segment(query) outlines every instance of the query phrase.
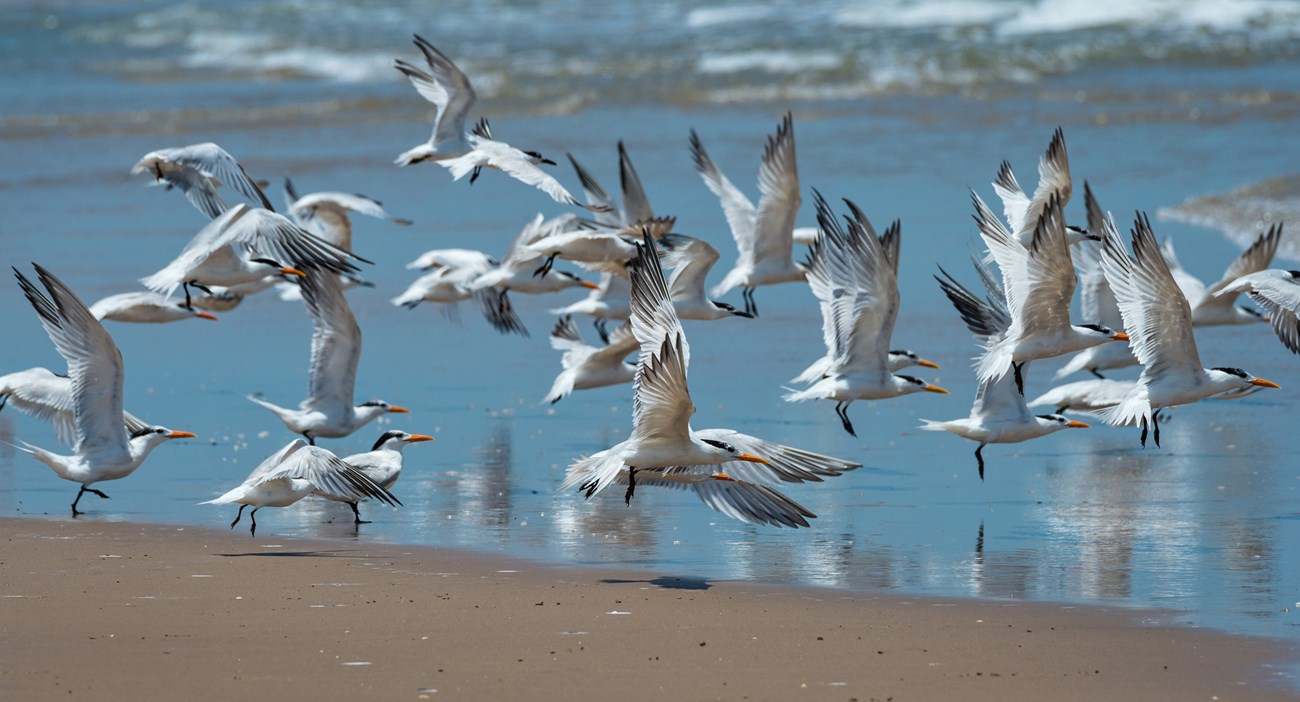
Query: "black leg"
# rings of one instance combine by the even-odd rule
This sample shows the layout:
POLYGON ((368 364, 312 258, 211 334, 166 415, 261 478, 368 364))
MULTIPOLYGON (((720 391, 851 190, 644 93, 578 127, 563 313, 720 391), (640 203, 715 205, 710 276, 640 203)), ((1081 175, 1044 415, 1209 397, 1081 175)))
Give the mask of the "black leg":
POLYGON ((0 410, 3 410, 6 404, 10 394, 2 394, 0 397, 0 410))
POLYGON ((476 181, 479 176, 481 172, 481 167, 476 166, 473 170, 469 182, 471 185, 476 181))
POLYGON ((981 442, 975 452, 978 463, 978 473, 982 482, 984 479, 984 461, 982 457, 982 450, 987 443, 981 442))
POLYGON ((1023 382, 1022 371, 1023 363, 1012 363, 1018 392, 1022 396, 1024 395, 1023 388, 1023 382))
MULTIPOLYGON (((595 318, 594 325, 602 341, 605 345, 609 345, 609 338, 605 319, 601 318, 595 318)), ((4 405, 0 401, 0 409, 4 405)))
POLYGON ((1057 414, 1061 414, 1069 408, 1069 404, 1064 404, 1066 405, 1061 405, 1056 408, 1055 413, 1057 414))
POLYGON ((1160 435, 1159 418, 1160 410, 1156 409, 1152 416, 1153 428, 1154 429, 1153 434, 1154 442, 1157 448, 1160 447, 1160 435))
POLYGON ((242 517, 242 513, 247 505, 241 504, 238 511, 235 519, 231 522, 230 527, 232 530, 238 523, 242 517))
POLYGON ((71 504, 72 516, 75 519, 78 515, 83 513, 77 510, 77 506, 82 496, 86 491, 86 487, 82 485, 73 503, 71 504))
POLYGON ((745 287, 742 291, 742 298, 745 304, 745 311, 753 317, 756 318, 759 316, 757 306, 754 297, 755 287, 745 287))
POLYGON ((550 271, 553 266, 554 261, 556 257, 556 254, 552 254, 547 257, 541 266, 533 272, 533 277, 544 276, 550 271))
POLYGON ((250 532, 250 537, 255 537, 256 527, 257 527, 255 517, 256 512, 261 508, 256 506, 250 513, 250 518, 252 522, 250 532))
POLYGON ((347 504, 349 504, 351 508, 354 513, 354 525, 367 524, 372 522, 361 520, 358 508, 358 502, 351 502, 347 504))
POLYGON ((1101 379, 1105 379, 1105 376, 1100 373, 1097 369, 1088 369, 1096 378, 1101 379))
POLYGON ((1144 417, 1141 421, 1141 425, 1140 442, 1143 448, 1145 446, 1148 433, 1148 420, 1144 417))
POLYGON ((315 437, 308 431, 306 431, 301 434, 309 441, 309 445, 315 446, 315 437))
POLYGON ((835 409, 837 415, 840 419, 844 428, 848 433, 856 438, 856 434, 851 422, 847 414, 847 403, 843 402, 838 402, 835 409))
POLYGON ((184 307, 192 312, 193 310, 191 295, 188 282, 183 282, 182 286, 185 296, 185 303, 184 307))
POLYGON ((628 487, 625 496, 625 504, 630 506, 630 502, 633 497, 636 483, 635 482, 635 472, 638 470, 629 466, 628 487))

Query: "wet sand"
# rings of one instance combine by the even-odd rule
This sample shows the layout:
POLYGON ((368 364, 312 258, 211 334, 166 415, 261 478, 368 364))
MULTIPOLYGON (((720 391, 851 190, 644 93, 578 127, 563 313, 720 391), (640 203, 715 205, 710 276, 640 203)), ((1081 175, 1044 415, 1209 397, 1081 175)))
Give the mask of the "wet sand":
POLYGON ((747 583, 548 567, 491 555, 394 545, 279 539, 271 533, 251 540, 242 525, 234 532, 139 524, 2 519, 3 554, 0 558, 0 685, 13 700, 95 695, 96 699, 360 699, 881 700, 934 699, 996 700, 1033 699, 1253 700, 1296 699, 1271 687, 1269 661, 1289 657, 1283 643, 1176 627, 1141 626, 1143 613, 1032 603, 934 599, 760 586, 747 583))

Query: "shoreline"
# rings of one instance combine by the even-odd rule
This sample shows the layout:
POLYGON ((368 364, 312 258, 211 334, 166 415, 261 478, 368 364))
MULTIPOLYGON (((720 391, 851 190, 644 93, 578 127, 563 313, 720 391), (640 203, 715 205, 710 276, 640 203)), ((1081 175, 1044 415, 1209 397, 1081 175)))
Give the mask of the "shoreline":
POLYGON ((251 539, 237 531, 135 523, 3 518, 1 676, 15 698, 90 693, 104 699, 125 699, 166 690, 169 697, 220 699, 260 696, 462 699, 791 699, 1099 699, 1297 699, 1284 670, 1298 650, 1291 642, 1137 621, 1147 610, 852 592, 540 564, 503 555, 435 548, 308 539, 251 539))

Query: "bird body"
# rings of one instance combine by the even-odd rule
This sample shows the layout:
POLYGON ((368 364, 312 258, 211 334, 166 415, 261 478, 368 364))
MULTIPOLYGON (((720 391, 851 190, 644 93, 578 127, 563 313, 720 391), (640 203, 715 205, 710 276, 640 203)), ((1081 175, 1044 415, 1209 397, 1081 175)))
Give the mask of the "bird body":
POLYGON ((583 342, 570 316, 562 316, 550 336, 552 348, 563 351, 562 371, 556 378, 544 401, 553 404, 575 391, 633 382, 637 365, 624 362, 624 358, 640 346, 628 323, 622 325, 612 333, 605 347, 592 347, 583 342))
POLYGON ((1187 299, 1191 308, 1193 327, 1252 324, 1270 321, 1268 317, 1252 309, 1235 305, 1237 296, 1227 289, 1235 280, 1267 269, 1271 263, 1281 239, 1282 227, 1280 223, 1272 226, 1267 232, 1262 234, 1231 263, 1219 281, 1209 287, 1182 268, 1175 253, 1172 240, 1166 239, 1162 245, 1162 253, 1179 288, 1187 299))
POLYGON ((215 219, 228 209, 216 190, 223 183, 266 209, 272 209, 265 195, 234 157, 213 142, 199 144, 153 151, 142 157, 131 169, 132 175, 148 172, 154 176, 154 184, 180 189, 194 206, 209 217, 215 219))
POLYGON ((1231 282, 1218 291, 1215 295, 1227 295, 1242 292, 1248 293, 1252 300, 1268 311, 1270 322, 1279 340, 1294 353, 1300 354, 1300 321, 1297 316, 1300 312, 1300 271, 1273 269, 1268 269, 1241 277, 1231 282))
POLYGON ((89 310, 99 320, 139 323, 165 323, 187 319, 198 318, 216 321, 218 317, 206 311, 188 308, 182 303, 172 302, 159 293, 147 291, 116 294, 103 298, 90 305, 89 310))

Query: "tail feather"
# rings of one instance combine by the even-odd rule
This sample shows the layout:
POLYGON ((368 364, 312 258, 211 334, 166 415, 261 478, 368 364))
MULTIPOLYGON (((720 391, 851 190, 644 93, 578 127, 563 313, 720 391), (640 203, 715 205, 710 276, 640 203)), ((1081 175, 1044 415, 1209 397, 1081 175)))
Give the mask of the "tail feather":
POLYGON ((805 402, 826 399, 826 394, 819 383, 809 388, 801 390, 796 390, 788 387, 782 388, 789 391, 781 397, 785 402, 805 402))
POLYGON ((807 384, 816 382, 825 376, 830 367, 832 360, 829 356, 824 356, 812 364, 790 382, 807 384))
POLYGON ((610 449, 592 455, 580 458, 570 465, 565 478, 559 489, 563 491, 581 487, 589 498, 617 480, 619 474, 625 467, 619 453, 610 449))
POLYGON ((1013 354, 1010 344, 1003 340, 986 348, 985 352, 978 360, 978 376, 981 383, 992 382, 1004 377, 1012 368, 1013 354))

